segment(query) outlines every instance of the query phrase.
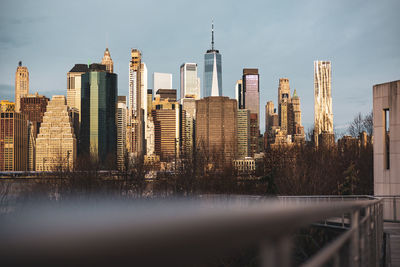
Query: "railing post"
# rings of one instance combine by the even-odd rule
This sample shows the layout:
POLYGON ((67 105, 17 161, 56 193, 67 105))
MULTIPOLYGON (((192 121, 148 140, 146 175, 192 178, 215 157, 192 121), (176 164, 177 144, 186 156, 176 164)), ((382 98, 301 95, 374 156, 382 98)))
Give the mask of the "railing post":
POLYGON ((397 221, 397 216, 396 201, 396 197, 393 197, 393 220, 396 221, 397 221))
POLYGON ((349 266, 359 266, 359 251, 360 247, 359 224, 359 210, 355 210, 352 212, 351 219, 351 230, 353 230, 353 232, 350 245, 350 251, 351 251, 350 255, 350 259, 349 266))

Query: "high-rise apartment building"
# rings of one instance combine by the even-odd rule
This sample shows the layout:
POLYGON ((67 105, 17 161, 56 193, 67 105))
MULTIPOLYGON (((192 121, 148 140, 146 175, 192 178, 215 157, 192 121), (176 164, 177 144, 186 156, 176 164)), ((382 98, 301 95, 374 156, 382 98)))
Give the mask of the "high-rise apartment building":
POLYGON ((125 166, 126 152, 126 133, 127 117, 127 113, 126 96, 118 96, 117 107, 117 166, 119 170, 124 170, 125 166))
POLYGON ((39 131, 40 125, 43 120, 43 117, 49 100, 47 97, 40 95, 37 93, 33 95, 29 94, 26 96, 20 98, 21 113, 25 114, 26 118, 29 122, 28 129, 28 170, 34 171, 36 167, 36 138, 39 131))
POLYGON ((198 68, 196 63, 183 63, 180 67, 180 97, 181 99, 185 98, 189 98, 200 99, 200 79, 198 76, 197 72, 198 68))
POLYGON ((29 74, 28 70, 26 66, 22 66, 22 62, 20 60, 15 75, 15 110, 16 112, 20 112, 20 98, 29 94, 29 74))
POLYGON ((127 127, 129 130, 126 137, 129 139, 127 150, 131 157, 142 158, 145 150, 145 120, 144 115, 148 105, 144 103, 147 102, 147 69, 144 63, 142 63, 141 52, 136 49, 131 49, 131 59, 129 69, 129 119, 127 127))
POLYGON ((222 62, 221 55, 218 50, 214 49, 214 26, 212 23, 212 34, 211 49, 206 52, 204 56, 204 70, 203 93, 203 97, 216 96, 222 96, 222 62))
POLYGON ((315 135, 319 135, 322 133, 333 134, 333 116, 332 107, 331 84, 331 61, 314 61, 314 122, 314 127, 315 135))
POLYGON ((39 133, 36 139, 36 171, 51 171, 73 169, 77 153, 77 142, 75 137, 71 115, 67 106, 65 96, 56 94, 48 104, 41 125, 39 133))
POLYGON ((82 75, 82 105, 81 120, 80 153, 87 155, 96 160, 104 167, 113 167, 116 162, 116 145, 117 139, 116 120, 117 98, 117 74, 106 72, 106 66, 99 64, 91 64, 88 72, 82 75))
POLYGON ((102 59, 101 64, 105 65, 106 67, 106 71, 110 73, 113 73, 113 63, 108 47, 107 47, 104 53, 104 55, 102 59))
MULTIPOLYGON (((85 64, 75 64, 73 68, 67 73, 67 103, 68 107, 72 109, 77 113, 79 123, 80 125, 81 119, 81 76, 88 71, 89 67, 85 64)), ((79 132, 79 128, 80 126, 78 124, 78 129, 74 129, 77 133, 79 132)))
POLYGON ((249 157, 250 153, 250 111, 247 109, 238 109, 237 130, 238 128, 237 137, 238 143, 237 145, 238 153, 237 155, 239 159, 246 158, 244 157, 249 157))
POLYGON ((196 149, 203 153, 213 164, 221 164, 228 166, 232 164, 232 160, 236 159, 237 153, 237 100, 222 96, 220 97, 207 97, 196 101, 196 149))
POLYGON ((24 114, 15 112, 12 103, 7 101, 1 101, 0 106, 1 106, 0 119, 0 171, 26 171, 28 168, 27 164, 28 148, 28 128, 27 121, 24 114))
POLYGON ((166 99, 161 100, 158 95, 153 103, 152 118, 153 116, 155 139, 155 151, 156 155, 160 156, 160 160, 172 160, 176 158, 180 157, 181 152, 182 140, 182 127, 184 115, 182 111, 181 105, 177 102, 166 99))

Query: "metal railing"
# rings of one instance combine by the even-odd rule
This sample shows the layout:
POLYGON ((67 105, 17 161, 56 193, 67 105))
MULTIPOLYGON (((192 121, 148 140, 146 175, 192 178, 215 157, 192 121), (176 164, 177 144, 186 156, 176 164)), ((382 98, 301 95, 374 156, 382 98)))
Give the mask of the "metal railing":
POLYGON ((244 248, 255 246, 259 248, 259 262, 261 266, 292 266, 291 258, 293 245, 293 233, 314 223, 331 223, 344 218, 340 235, 307 261, 302 266, 321 266, 329 263, 335 266, 379 266, 382 259, 382 200, 363 196, 358 199, 344 198, 345 201, 314 201, 318 198, 295 198, 289 197, 276 200, 259 197, 213 197, 207 196, 193 200, 137 202, 114 202, 78 203, 33 206, 15 214, 0 218, 0 258, 3 265, 38 265, 113 266, 131 265, 138 266, 179 266, 206 265, 216 257, 228 256, 244 248))
POLYGON ((400 195, 379 195, 374 197, 381 199, 382 199, 383 206, 384 212, 384 221, 387 222, 391 222, 400 223, 400 195))

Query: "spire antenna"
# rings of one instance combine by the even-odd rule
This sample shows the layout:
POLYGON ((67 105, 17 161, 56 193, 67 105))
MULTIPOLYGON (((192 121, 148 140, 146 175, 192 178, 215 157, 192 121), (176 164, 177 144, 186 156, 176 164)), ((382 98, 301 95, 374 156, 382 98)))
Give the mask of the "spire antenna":
POLYGON ((211 44, 212 46, 212 50, 214 50, 214 27, 213 18, 212 20, 212 40, 211 44))

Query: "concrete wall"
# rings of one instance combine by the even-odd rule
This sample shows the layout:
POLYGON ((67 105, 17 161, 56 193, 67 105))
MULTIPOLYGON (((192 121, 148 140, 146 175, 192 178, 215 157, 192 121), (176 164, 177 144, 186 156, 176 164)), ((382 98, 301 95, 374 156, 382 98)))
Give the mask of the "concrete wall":
POLYGON ((374 136, 374 195, 400 195, 400 80, 396 81, 375 85, 373 87, 373 114, 374 136), (389 140, 390 152, 389 156, 390 162, 390 169, 386 168, 385 156, 386 152, 385 143, 385 109, 389 109, 390 118, 389 122, 390 142, 389 140))

